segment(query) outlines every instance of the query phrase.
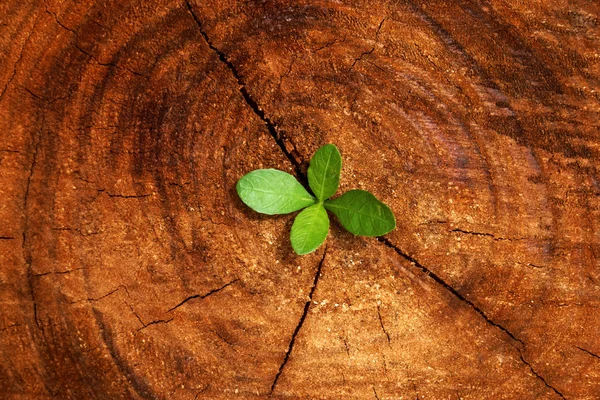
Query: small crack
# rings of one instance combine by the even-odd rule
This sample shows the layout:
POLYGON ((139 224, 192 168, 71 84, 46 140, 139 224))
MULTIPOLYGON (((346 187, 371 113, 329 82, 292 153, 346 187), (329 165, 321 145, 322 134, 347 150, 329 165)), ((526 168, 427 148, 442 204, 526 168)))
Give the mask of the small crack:
POLYGON ((15 238, 16 237, 8 236, 0 236, 0 240, 14 240, 15 238))
POLYGON ((14 323, 16 324, 9 325, 5 327, 0 329, 0 332, 2 332, 12 328, 15 328, 21 326, 21 324, 14 323))
POLYGON ((197 400, 199 395, 203 393, 209 388, 211 384, 209 383, 204 387, 197 393, 196 394, 194 398, 194 400, 197 400))
POLYGON ((404 252, 384 237, 378 237, 377 240, 386 246, 394 250, 399 255, 406 260, 410 262, 426 274, 443 287, 458 299, 466 304, 477 313, 489 324, 499 329, 509 336, 514 341, 524 345, 524 342, 511 333, 508 329, 490 319, 484 312, 471 301, 466 298, 459 292, 447 283, 440 277, 421 264, 414 258, 404 252))
MULTIPOLYGON (((113 67, 120 70, 126 71, 134 75, 139 76, 146 76, 142 74, 127 67, 123 67, 114 62, 110 62, 106 63, 102 62, 96 57, 76 44, 75 43, 71 44, 79 51, 95 61, 98 65, 106 67, 113 67)), ((80 36, 77 31, 63 24, 58 18, 57 14, 53 12, 46 8, 46 12, 53 17, 56 23, 64 29, 71 33, 76 37, 80 36)))
POLYGON ((513 238, 497 237, 493 234, 485 232, 480 232, 468 231, 460 229, 453 229, 449 232, 455 232, 472 235, 477 236, 491 237, 493 240, 500 241, 506 240, 507 241, 516 241, 525 240, 528 238, 513 238))
POLYGON ((133 195, 114 194, 108 193, 107 192, 108 197, 117 198, 123 198, 127 199, 132 198, 145 198, 151 196, 152 194, 133 195))
POLYGON ((327 246, 326 246, 321 259, 318 265, 313 282, 312 286, 309 293, 308 299, 305 304, 303 312, 299 321, 293 333, 291 338, 283 360, 270 388, 269 397, 273 394, 279 379, 282 374, 294 347, 295 341, 299 333, 308 314, 308 312, 312 303, 313 295, 316 289, 327 252, 327 246))
POLYGON ((346 338, 344 337, 342 337, 342 339, 347 356, 350 357, 350 349, 346 338))
POLYGON ((174 318, 175 317, 171 317, 169 320, 161 319, 154 320, 148 323, 145 323, 133 307, 133 306, 126 302, 125 302, 138 321, 143 326, 136 330, 136 333, 152 325, 161 324, 165 324, 171 322, 174 318))
POLYGON ((384 17, 378 26, 375 37, 376 42, 378 42, 379 38, 379 34, 383 25, 386 20, 384 17))
POLYGON ((218 338, 229 346, 231 347, 235 347, 236 345, 228 340, 217 330, 211 330, 218 338))
MULTIPOLYGON (((348 71, 352 71, 354 67, 357 63, 363 59, 363 57, 369 55, 373 53, 375 49, 374 45, 371 49, 360 54, 358 58, 355 58, 354 62, 353 62, 348 71)), ((379 39, 379 34, 382 27, 386 19, 387 18, 383 18, 381 22, 379 24, 375 34, 375 43, 378 43, 379 39)))
POLYGON ((565 399, 564 395, 555 388, 548 383, 543 377, 536 372, 533 368, 524 358, 521 352, 521 350, 519 350, 520 354, 520 358, 522 362, 528 366, 532 374, 542 382, 543 382, 545 386, 553 391, 559 396, 564 399, 565 399))
POLYGON ((71 302, 70 303, 70 304, 74 304, 84 302, 96 302, 105 298, 115 293, 121 289, 124 289, 127 294, 129 294, 129 293, 127 289, 124 285, 119 285, 114 289, 103 295, 97 298, 88 298, 71 302))
POLYGON ((344 38, 340 40, 340 39, 337 38, 330 42, 328 42, 312 51, 314 53, 318 52, 327 48, 339 42, 345 42, 346 40, 346 36, 344 36, 344 38))
POLYGON ((131 69, 127 67, 123 67, 114 62, 101 62, 98 58, 82 48, 77 45, 73 43, 72 45, 79 51, 93 60, 99 65, 105 67, 113 67, 119 70, 126 71, 136 76, 146 77, 145 75, 131 69))
POLYGON ((209 48, 216 53, 220 61, 231 71, 239 86, 239 90, 246 103, 252 110, 263 122, 266 126, 268 131, 284 154, 293 166, 298 179, 306 180, 301 168, 300 163, 286 147, 282 136, 278 131, 274 122, 268 117, 263 110, 249 93, 242 77, 239 71, 222 51, 214 45, 203 28, 203 25, 194 11, 192 6, 188 0, 185 0, 186 7, 197 25, 201 34, 209 48))
POLYGON ((16 76, 17 72, 17 68, 21 61, 23 57, 24 51, 34 31, 38 21, 40 19, 41 15, 40 15, 33 24, 33 26, 30 32, 27 37, 24 41, 19 54, 18 58, 13 66, 13 70, 11 75, 0 93, 0 100, 1 102, 9 86, 12 82, 16 76))
POLYGON ((380 325, 387 339, 388 344, 392 343, 391 342, 391 339, 389 334, 386 329, 384 325, 380 310, 380 307, 378 303, 377 308, 377 312, 380 325))
POLYGON ((351 66, 350 65, 349 71, 353 71, 352 70, 358 61, 361 61, 363 57, 370 54, 374 52, 375 48, 374 46, 371 50, 361 53, 359 57, 355 59, 351 66))
POLYGON ((577 346, 573 346, 580 350, 598 359, 600 359, 600 356, 584 348, 577 346))
MULTIPOLYGON (((458 299, 466 304, 476 312, 489 324, 497 328, 510 337, 513 341, 525 346, 524 342, 511 333, 508 329, 490 319, 485 313, 472 302, 466 298, 455 289, 444 281, 443 279, 421 264, 414 258, 404 252, 393 244, 386 237, 378 237, 377 240, 393 250, 404 259, 410 262, 447 290, 458 299)), ((510 344, 519 352, 519 356, 522 362, 529 367, 533 375, 543 382, 545 386, 552 390, 563 399, 566 398, 557 389, 552 386, 540 375, 532 367, 524 358, 522 349, 514 343, 510 344)))
POLYGON ((374 394, 375 399, 380 400, 380 399, 376 390, 374 386, 375 385, 372 385, 372 389, 374 394))
POLYGON ((165 320, 161 319, 152 321, 146 324, 143 323, 137 314, 135 314, 138 319, 142 322, 143 326, 136 331, 137 332, 139 332, 149 326, 159 324, 165 324, 171 322, 174 318, 175 317, 169 318, 171 319, 165 320))
POLYGON ((206 298, 214 294, 239 281, 239 279, 234 279, 236 280, 231 281, 220 287, 212 290, 204 294, 198 294, 190 296, 185 299, 173 307, 168 310, 167 309, 167 313, 173 311, 183 305, 189 301, 197 298, 201 300, 206 298))
POLYGON ((27 279, 29 290, 33 305, 33 314, 36 325, 40 331, 43 331, 38 314, 38 307, 35 295, 34 284, 33 280, 32 259, 31 249, 28 246, 29 212, 28 214, 29 199, 31 184, 38 156, 39 150, 41 146, 42 131, 46 120, 42 119, 41 126, 37 136, 32 155, 32 160, 26 182, 26 186, 23 200, 24 222, 24 228, 22 234, 22 241, 21 246, 27 270, 27 279))

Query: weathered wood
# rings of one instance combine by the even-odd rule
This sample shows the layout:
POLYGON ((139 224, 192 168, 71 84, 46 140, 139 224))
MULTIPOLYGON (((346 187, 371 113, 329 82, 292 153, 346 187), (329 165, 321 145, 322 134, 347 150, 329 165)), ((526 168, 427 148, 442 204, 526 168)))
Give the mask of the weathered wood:
POLYGON ((9 398, 113 399, 118 398, 213 399, 247 398, 596 399, 600 390, 600 187, 598 169, 600 158, 600 5, 595 2, 501 2, 439 1, 425 2, 322 2, 8 1, 0 5, 0 268, 0 393, 9 398), (294 256, 288 240, 292 216, 268 217, 251 212, 235 195, 235 181, 254 168, 271 167, 289 171, 304 181, 309 156, 323 143, 336 143, 344 159, 340 190, 367 188, 393 208, 399 227, 383 239, 353 237, 334 222, 326 246, 309 256, 294 256))

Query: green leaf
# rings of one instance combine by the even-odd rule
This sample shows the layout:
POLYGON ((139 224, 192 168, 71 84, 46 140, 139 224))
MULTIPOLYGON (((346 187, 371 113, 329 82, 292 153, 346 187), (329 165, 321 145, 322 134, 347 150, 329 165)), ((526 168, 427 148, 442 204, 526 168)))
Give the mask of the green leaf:
POLYGON ((333 195, 337 191, 339 184, 341 167, 342 163, 341 156, 335 145, 331 144, 327 144, 318 149, 311 159, 308 171, 308 179, 309 185, 313 192, 320 201, 324 201, 333 195))
POLYGON ((290 213, 311 205, 315 203, 316 199, 311 195, 307 191, 292 175, 276 169, 259 169, 251 172, 242 177, 237 183, 236 187, 238 194, 243 202, 255 211, 269 215, 290 213))
POLYGON ((393 214, 389 207, 382 203, 373 195, 367 191, 359 190, 352 190, 335 199, 325 202, 324 207, 335 214, 343 226, 350 232, 356 235, 369 236, 380 236, 390 232, 395 228, 396 222, 393 214))
POLYGON ((317 249, 323 243, 327 236, 329 228, 329 219, 327 213, 322 204, 318 203, 307 208, 298 214, 292 226, 290 238, 292 246, 296 253, 300 255, 307 254, 317 249))

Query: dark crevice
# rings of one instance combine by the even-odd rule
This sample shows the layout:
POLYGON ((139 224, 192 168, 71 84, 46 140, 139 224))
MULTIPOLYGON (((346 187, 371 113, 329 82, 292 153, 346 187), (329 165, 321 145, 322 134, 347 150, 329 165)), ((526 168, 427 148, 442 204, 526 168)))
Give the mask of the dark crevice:
POLYGON ((318 282, 327 252, 327 246, 323 253, 323 255, 317 267, 312 286, 309 293, 309 297, 305 304, 301 317, 293 333, 291 338, 283 360, 270 388, 269 397, 271 396, 275 389, 278 381, 283 372, 284 369, 293 350, 296 338, 299 333, 308 314, 308 312, 312 303, 313 295, 317 286, 318 282))
POLYGON ((555 388, 548 383, 543 377, 536 372, 533 368, 524 358, 522 354, 520 354, 520 358, 522 362, 528 366, 532 374, 542 382, 543 382, 546 387, 550 389, 563 399, 565 399, 564 395, 555 388))
POLYGON ((376 390, 374 386, 372 386, 372 388, 374 395, 375 399, 380 400, 380 399, 376 390))
POLYGON ((278 131, 274 122, 268 117, 263 110, 249 93, 241 74, 229 59, 226 54, 214 45, 204 30, 202 23, 194 11, 192 6, 188 0, 185 1, 186 6, 197 25, 201 34, 209 48, 216 53, 220 61, 231 71, 239 86, 239 90, 246 103, 252 110, 264 123, 268 131, 284 154, 293 166, 296 173, 296 177, 300 180, 306 181, 305 175, 302 171, 300 163, 286 147, 281 135, 278 131))
POLYGON ((318 52, 327 48, 333 45, 338 42, 339 39, 337 38, 336 37, 333 41, 325 43, 325 44, 311 51, 314 53, 318 52))
MULTIPOLYGON (((506 328, 490 319, 486 314, 471 301, 467 299, 455 289, 444 281, 443 279, 421 264, 414 258, 404 252, 384 237, 378 237, 377 240, 393 250, 404 259, 410 262, 447 290, 458 299, 466 304, 476 312, 489 324, 499 329, 511 338, 514 342, 519 343, 524 347, 525 345, 523 341, 519 339, 506 328)), ((532 367, 524 358, 522 349, 514 343, 511 343, 519 353, 520 358, 523 363, 528 366, 534 376, 535 376, 549 388, 562 398, 566 398, 557 389, 552 386, 540 375, 532 367)))
POLYGON ((1 102, 9 86, 12 82, 16 76, 18 67, 23 57, 24 51, 34 31, 38 21, 40 17, 38 17, 34 23, 32 29, 29 33, 22 46, 18 58, 13 66, 13 70, 8 80, 0 92, 0 100, 1 102))
POLYGON ((24 258, 27 269, 27 280, 31 299, 33 306, 33 314, 34 320, 38 329, 43 332, 43 329, 39 319, 38 311, 38 307, 35 295, 34 284, 33 279, 34 277, 32 265, 32 253, 28 243, 29 225, 29 214, 28 212, 30 196, 31 184, 35 168, 37 164, 38 153, 41 146, 42 132, 44 125, 44 119, 42 119, 41 127, 37 135, 33 151, 32 160, 27 178, 23 202, 24 220, 22 236, 22 243, 21 245, 24 258))
POLYGON ((91 59, 99 65, 105 67, 109 68, 113 67, 119 70, 126 71, 136 76, 140 76, 145 77, 145 75, 131 69, 127 67, 123 67, 114 62, 103 62, 93 55, 77 45, 76 43, 72 45, 79 51, 91 59))
POLYGON ((355 59, 351 66, 350 65, 349 71, 353 71, 352 70, 358 61, 361 61, 364 56, 369 55, 374 52, 375 48, 375 46, 368 51, 362 53, 356 58, 355 59))
POLYGON ((105 294, 97 298, 88 298, 81 300, 74 301, 69 304, 72 304, 79 303, 84 301, 89 302, 96 302, 105 298, 115 293, 121 289, 124 289, 127 294, 129 294, 128 290, 127 289, 124 285, 119 285, 119 286, 105 294))
POLYGON ((10 325, 0 329, 0 332, 2 332, 12 328, 15 328, 21 326, 21 324, 13 324, 11 325, 10 325))
POLYGON ((409 261, 443 287, 458 299, 466 304, 476 312, 489 324, 499 329, 510 337, 514 341, 524 345, 523 341, 519 339, 507 329, 492 320, 478 307, 474 303, 467 299, 459 292, 443 280, 443 279, 421 264, 414 258, 404 252, 384 237, 378 237, 377 240, 395 251, 399 255, 406 260, 409 261))
POLYGON ((378 304, 377 307, 377 312, 380 325, 387 339, 388 345, 391 341, 391 340, 390 336, 385 327, 383 321, 380 310, 380 306, 378 304))
POLYGON ((485 232, 465 231, 467 230, 457 229, 453 229, 449 232, 455 232, 472 235, 477 236, 491 237, 494 240, 500 241, 502 240, 513 241, 524 240, 527 238, 513 238, 497 237, 493 234, 485 232))
POLYGON ((15 238, 16 237, 6 236, 0 236, 0 240, 14 240, 15 238))
POLYGON ((578 349, 598 359, 600 359, 600 356, 584 348, 578 346, 574 346, 578 349))
MULTIPOLYGON (((149 326, 157 324, 165 324, 170 322, 175 318, 171 318, 167 320, 165 320, 161 319, 152 321, 146 324, 142 324, 144 325, 136 331, 138 332, 148 327, 149 326)), ((139 320, 139 317, 136 313, 136 318, 137 316, 139 320)))
MULTIPOLYGON (((375 50, 375 47, 372 47, 371 49, 360 54, 359 57, 355 58, 355 59, 349 69, 349 71, 352 71, 354 67, 358 62, 362 60, 364 56, 372 54, 375 50)), ((376 31, 375 36, 375 42, 377 43, 379 40, 379 34, 382 27, 386 19, 384 17, 381 22, 379 24, 376 31)), ((380 67, 377 68, 381 69, 380 67)))
POLYGON ((218 288, 212 290, 204 294, 198 294, 190 296, 185 299, 173 307, 168 310, 167 309, 167 313, 173 311, 183 305, 189 301, 197 298, 202 300, 222 290, 240 280, 236 279, 218 288))
POLYGON ((386 21, 386 17, 385 19, 384 17, 378 26, 375 37, 375 40, 378 41, 379 39, 379 34, 385 21, 386 21))
POLYGON ((347 356, 350 357, 350 351, 348 343, 346 338, 344 336, 342 339, 347 356))
MULTIPOLYGON (((137 76, 144 76, 144 75, 131 69, 127 67, 123 67, 119 65, 114 62, 107 62, 109 63, 102 62, 96 57, 76 44, 74 42, 72 45, 79 51, 90 58, 95 61, 98 65, 106 67, 113 67, 130 73, 137 76)), ((57 24, 64 29, 71 33, 76 37, 78 37, 78 32, 75 30, 63 24, 58 18, 57 14, 53 12, 46 8, 46 13, 52 16, 57 24)))
POLYGON ((123 198, 127 199, 132 198, 143 198, 151 196, 151 194, 135 195, 131 195, 113 194, 108 193, 106 194, 110 197, 117 198, 123 198))

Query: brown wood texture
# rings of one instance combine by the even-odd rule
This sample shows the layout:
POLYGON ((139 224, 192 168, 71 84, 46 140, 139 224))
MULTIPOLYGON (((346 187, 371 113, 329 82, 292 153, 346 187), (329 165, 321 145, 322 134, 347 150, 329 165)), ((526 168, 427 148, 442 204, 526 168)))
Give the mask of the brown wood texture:
POLYGON ((14 399, 600 399, 600 4, 596 1, 249 1, 7 1, 0 6, 0 398, 14 399), (303 181, 311 154, 324 143, 335 143, 344 157, 340 191, 363 187, 392 207, 399 227, 383 239, 354 237, 333 221, 326 245, 309 256, 295 256, 288 241, 293 216, 264 217, 247 208, 235 194, 235 181, 252 169, 271 167, 288 171, 303 181))

